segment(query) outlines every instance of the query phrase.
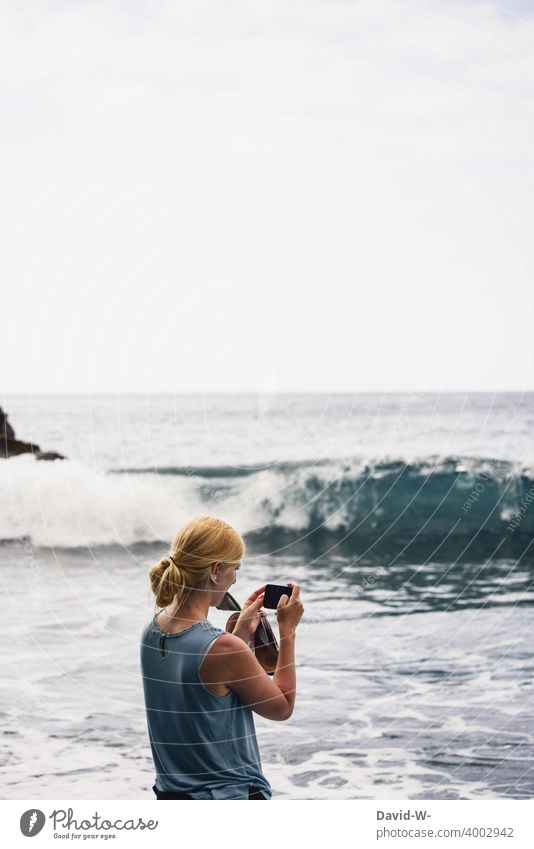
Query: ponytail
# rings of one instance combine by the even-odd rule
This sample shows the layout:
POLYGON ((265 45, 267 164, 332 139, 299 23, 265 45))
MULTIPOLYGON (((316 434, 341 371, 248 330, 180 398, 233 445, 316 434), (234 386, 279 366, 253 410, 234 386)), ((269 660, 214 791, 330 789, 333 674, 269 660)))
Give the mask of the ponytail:
POLYGON ((187 598, 191 590, 205 587, 209 579, 212 563, 217 560, 229 565, 240 562, 245 551, 245 544, 239 533, 232 527, 222 520, 207 516, 200 516, 191 520, 176 534, 171 547, 171 553, 152 566, 149 572, 150 585, 158 607, 167 607, 176 597, 178 608, 187 598))

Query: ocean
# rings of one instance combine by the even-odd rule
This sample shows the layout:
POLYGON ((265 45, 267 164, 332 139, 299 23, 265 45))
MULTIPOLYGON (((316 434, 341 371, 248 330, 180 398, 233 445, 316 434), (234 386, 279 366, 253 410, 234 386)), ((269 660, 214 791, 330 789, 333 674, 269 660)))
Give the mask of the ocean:
MULTIPOLYGON (((147 738, 138 655, 140 632, 154 611, 147 578, 148 568, 166 552, 174 534, 189 517, 206 513, 226 519, 244 535, 248 549, 232 593, 242 602, 260 583, 298 581, 306 611, 297 631, 297 703, 291 720, 280 724, 255 716, 263 767, 277 799, 456 799, 531 798, 534 791, 532 724, 533 670, 534 394, 279 394, 274 388, 259 395, 17 395, 0 399, 18 438, 66 455, 67 461, 38 462, 30 455, 0 461, 1 624, 3 643, 0 696, 2 798, 152 799, 153 767, 147 738)), ((223 627, 228 614, 214 609, 210 620, 223 627)))

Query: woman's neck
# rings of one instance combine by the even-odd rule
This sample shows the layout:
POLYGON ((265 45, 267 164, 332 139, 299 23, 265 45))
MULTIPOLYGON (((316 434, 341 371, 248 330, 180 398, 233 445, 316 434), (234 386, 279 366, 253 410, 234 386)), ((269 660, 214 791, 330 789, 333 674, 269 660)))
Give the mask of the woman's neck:
POLYGON ((207 619, 210 605, 210 601, 206 593, 202 593, 202 597, 198 597, 190 599, 178 606, 175 601, 165 608, 165 613, 167 618, 172 621, 191 624, 196 621, 207 619))

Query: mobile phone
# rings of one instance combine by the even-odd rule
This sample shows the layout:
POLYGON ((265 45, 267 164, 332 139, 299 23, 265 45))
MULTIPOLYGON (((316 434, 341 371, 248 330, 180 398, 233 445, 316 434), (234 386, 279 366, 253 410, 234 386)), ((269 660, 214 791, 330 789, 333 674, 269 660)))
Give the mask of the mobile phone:
POLYGON ((292 588, 289 586, 276 585, 272 584, 266 584, 262 606, 268 609, 276 609, 280 599, 284 594, 291 598, 292 588))

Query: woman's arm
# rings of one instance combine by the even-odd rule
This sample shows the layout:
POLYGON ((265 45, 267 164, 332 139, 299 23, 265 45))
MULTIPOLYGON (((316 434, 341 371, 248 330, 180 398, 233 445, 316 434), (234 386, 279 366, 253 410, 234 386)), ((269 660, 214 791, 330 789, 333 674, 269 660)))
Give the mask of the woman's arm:
MULTIPOLYGON (((240 697, 242 701, 258 714, 272 720, 286 720, 292 715, 296 696, 295 647, 296 629, 304 610, 300 597, 300 586, 288 582, 293 591, 289 600, 286 594, 281 598, 276 611, 280 635, 279 656, 275 672, 272 680, 264 670, 249 647, 238 637, 233 634, 222 634, 214 643, 210 652, 214 658, 214 665, 210 665, 212 677, 204 679, 206 683, 224 683, 231 687, 240 697)), ((209 671, 205 670, 209 677, 209 671)))
POLYGON ((204 662, 202 679, 206 684, 224 683, 231 687, 253 711, 268 719, 282 721, 289 718, 293 711, 295 697, 294 688, 294 639, 281 638, 279 659, 276 671, 272 679, 264 670, 249 647, 238 637, 232 634, 224 634, 215 640, 209 652, 214 661, 207 668, 204 662), (282 663, 293 666, 292 680, 286 669, 281 682, 277 676, 282 663), (290 688, 293 681, 293 692, 286 695, 286 687, 290 688))
POLYGON ((272 681, 281 691, 284 695, 290 707, 290 712, 287 719, 293 712, 296 696, 295 642, 295 631, 280 634, 279 653, 277 664, 272 681))

